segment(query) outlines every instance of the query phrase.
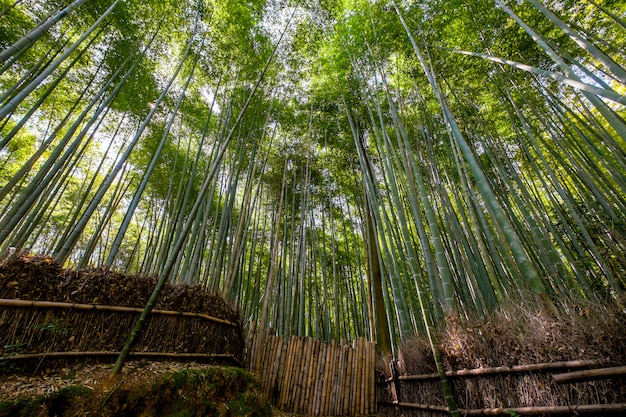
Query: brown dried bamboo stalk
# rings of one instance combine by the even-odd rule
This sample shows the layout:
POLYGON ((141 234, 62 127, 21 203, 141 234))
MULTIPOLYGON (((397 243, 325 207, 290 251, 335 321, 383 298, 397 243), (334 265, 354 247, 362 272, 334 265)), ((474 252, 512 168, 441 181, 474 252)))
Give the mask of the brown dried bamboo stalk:
POLYGON ((626 376, 626 366, 615 367, 585 370, 552 375, 552 376, 556 383, 561 384, 603 379, 626 376))
MULTIPOLYGON (((142 313, 144 308, 139 308, 90 304, 85 304, 45 301, 37 301, 10 299, 0 299, 0 306, 4 307, 33 308, 64 309, 68 309, 92 311, 120 312, 133 313, 142 313)), ((181 312, 166 310, 158 310, 154 309, 151 314, 156 315, 166 315, 175 316, 196 317, 201 318, 218 323, 236 327, 239 325, 224 319, 218 318, 201 313, 185 312, 181 312)))

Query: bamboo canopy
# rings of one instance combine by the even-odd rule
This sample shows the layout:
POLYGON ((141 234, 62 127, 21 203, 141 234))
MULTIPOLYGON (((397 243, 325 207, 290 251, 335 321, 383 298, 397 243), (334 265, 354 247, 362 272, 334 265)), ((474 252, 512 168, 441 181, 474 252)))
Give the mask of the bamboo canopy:
MULTIPOLYGON (((219 295, 239 311, 245 331, 264 339, 268 329, 287 339, 311 337, 325 342, 364 339, 385 355, 397 356, 401 344, 416 336, 426 336, 447 398, 451 392, 436 335, 460 317, 483 318, 511 304, 565 319, 584 316, 589 304, 624 306, 626 255, 626 64, 621 3, 604 0, 495 0, 401 2, 350 0, 345 2, 265 0, 144 0, 54 1, 21 0, 0 6, 0 262, 3 269, 21 261, 25 269, 11 279, 3 270, 2 298, 90 305, 117 305, 106 300, 111 289, 126 291, 128 308, 143 309, 139 317, 127 318, 128 333, 118 365, 144 335, 151 316, 182 309, 162 306, 171 295, 168 284, 182 283, 195 290, 219 295), (100 279, 70 288, 37 273, 49 267, 65 277, 86 270, 100 279), (140 297, 131 282, 113 281, 108 273, 154 277, 140 297), (38 283, 17 296, 23 282, 38 283)), ((323 353, 338 357, 291 382, 301 389, 319 376, 367 359, 359 346, 323 353)), ((348 408, 341 387, 310 386, 327 400, 311 407, 340 414, 348 408)), ((300 348, 258 341, 273 351, 292 349, 300 362, 314 363, 327 348, 303 341, 300 348)), ((356 385, 349 387, 362 402, 369 389, 356 385)), ((271 369, 260 362, 253 366, 271 379, 271 369)), ((210 314, 233 325, 239 318, 210 314)), ((358 382, 360 370, 341 377, 358 382)), ((286 368, 296 361, 284 351, 286 368)))

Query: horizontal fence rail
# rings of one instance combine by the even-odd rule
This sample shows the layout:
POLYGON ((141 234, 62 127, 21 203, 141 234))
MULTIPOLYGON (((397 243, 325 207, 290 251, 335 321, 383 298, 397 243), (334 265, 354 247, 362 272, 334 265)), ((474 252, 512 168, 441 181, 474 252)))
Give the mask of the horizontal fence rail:
MULTIPOLYGON (((0 299, 0 307, 44 308, 53 309, 64 309, 94 311, 131 313, 143 314, 144 308, 139 308, 119 306, 112 306, 96 304, 85 304, 50 301, 35 301, 15 299, 0 299)), ((201 313, 172 311, 170 310, 152 309, 150 315, 178 316, 189 317, 196 317, 230 326, 236 327, 239 325, 233 322, 201 313)))
POLYGON ((364 338, 357 339, 351 346, 334 341, 330 344, 308 337, 301 338, 294 336, 289 337, 266 335, 261 337, 257 334, 249 338, 247 361, 248 369, 259 377, 266 394, 272 403, 278 408, 286 412, 316 416, 348 416, 372 414, 376 412, 375 373, 376 348, 374 343, 366 342, 364 338))
MULTIPOLYGON (((241 362, 231 354, 213 354, 191 353, 148 352, 130 352, 128 356, 132 359, 164 359, 177 361, 178 360, 190 360, 198 362, 212 362, 218 360, 223 361, 227 361, 237 366, 242 367, 241 362)), ((90 351, 82 352, 70 351, 68 352, 52 352, 40 353, 18 354, 0 357, 0 361, 16 361, 47 358, 49 359, 68 358, 116 358, 121 352, 109 351, 90 351)))

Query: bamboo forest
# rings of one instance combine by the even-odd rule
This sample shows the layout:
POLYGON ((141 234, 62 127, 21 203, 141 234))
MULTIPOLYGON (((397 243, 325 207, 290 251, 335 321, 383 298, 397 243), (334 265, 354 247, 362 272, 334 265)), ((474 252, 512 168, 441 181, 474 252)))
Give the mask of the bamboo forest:
POLYGON ((561 311, 563 305, 587 301, 623 306, 626 272, 626 3, 616 0, 0 0, 0 260, 16 252, 47 255, 67 269, 101 268, 121 273, 158 277, 158 282, 194 284, 218 294, 238 309, 245 327, 270 328, 278 335, 309 336, 326 341, 364 339, 377 342, 379 351, 393 354, 403 342, 418 336, 429 337, 453 317, 479 320, 506 304, 561 311))

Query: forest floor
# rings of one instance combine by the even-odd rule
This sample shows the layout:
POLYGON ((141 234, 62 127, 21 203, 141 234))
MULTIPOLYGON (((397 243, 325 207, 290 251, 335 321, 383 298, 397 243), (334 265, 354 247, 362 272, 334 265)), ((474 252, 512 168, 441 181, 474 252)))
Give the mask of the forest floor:
POLYGON ((169 374, 188 369, 210 369, 211 365, 194 364, 170 362, 129 361, 122 371, 120 378, 111 377, 110 373, 112 368, 112 364, 84 364, 69 366, 62 369, 45 370, 34 375, 12 374, 0 375, 0 401, 14 400, 23 397, 31 397, 49 395, 71 386, 81 386, 91 390, 106 390, 111 384, 115 385, 122 380, 124 384, 133 385, 143 385, 169 374))
POLYGON ((239 368, 191 363, 130 361, 119 376, 110 376, 112 364, 86 364, 70 366, 60 369, 39 371, 36 375, 12 374, 0 375, 0 417, 17 416, 94 416, 139 415, 180 416, 192 411, 193 415, 248 416, 267 417, 272 413, 269 403, 262 393, 255 377, 239 368))

